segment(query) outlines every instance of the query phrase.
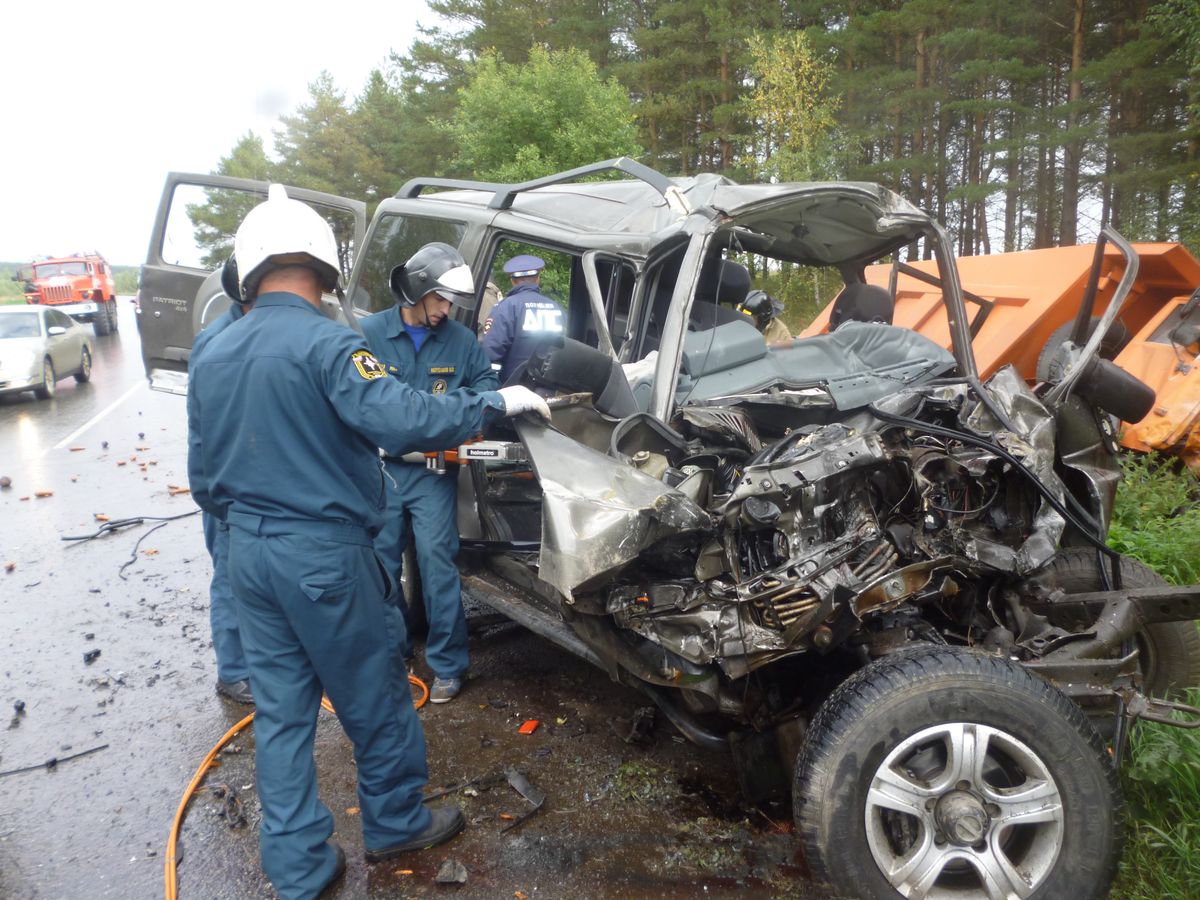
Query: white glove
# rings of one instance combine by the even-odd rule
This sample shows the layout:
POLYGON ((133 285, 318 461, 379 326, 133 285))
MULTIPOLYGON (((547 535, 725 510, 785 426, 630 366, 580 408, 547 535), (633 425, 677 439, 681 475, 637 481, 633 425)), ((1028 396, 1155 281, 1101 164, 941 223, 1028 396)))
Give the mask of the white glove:
POLYGON ((535 412, 545 420, 549 421, 551 416, 549 407, 543 398, 525 386, 516 385, 500 388, 498 392, 505 403, 504 414, 510 417, 526 412, 535 412))

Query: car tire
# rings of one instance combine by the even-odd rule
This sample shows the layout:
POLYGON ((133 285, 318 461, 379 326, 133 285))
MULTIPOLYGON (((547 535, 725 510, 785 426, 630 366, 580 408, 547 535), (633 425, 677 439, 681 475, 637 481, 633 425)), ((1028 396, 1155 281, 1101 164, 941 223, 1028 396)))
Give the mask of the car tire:
POLYGON ((1051 685, 1009 660, 961 648, 932 645, 906 649, 873 662, 840 685, 818 710, 797 763, 794 784, 795 820, 812 874, 840 896, 874 900, 921 895, 974 897, 997 896, 1073 897, 1082 900, 1107 896, 1123 845, 1123 806, 1117 774, 1100 738, 1079 707, 1051 685))
POLYGON ((50 399, 56 395, 56 374, 50 357, 45 357, 43 361, 43 383, 35 389, 35 393, 39 399, 50 399))
POLYGON ((92 360, 91 355, 88 349, 84 347, 81 354, 80 368, 74 377, 77 383, 86 383, 90 381, 92 360))
MULTIPOLYGON (((1038 381, 1057 383, 1065 373, 1056 357, 1058 349, 1070 336, 1074 327, 1074 320, 1065 323, 1051 333, 1038 357, 1035 374, 1038 381)), ((1119 321, 1115 321, 1110 327, 1107 335, 1101 343, 1099 354, 1101 358, 1113 360, 1132 338, 1125 325, 1119 321)), ((1099 317, 1092 317, 1087 330, 1087 338, 1091 336, 1099 322, 1099 317)))
MULTIPOLYGON (((1135 635, 1144 689, 1148 694, 1163 697, 1181 694, 1186 689, 1200 684, 1200 634, 1194 621, 1150 623, 1135 635)), ((1030 577, 1060 588, 1067 595, 1105 590, 1098 571, 1095 551, 1085 548, 1065 548, 1030 577)), ((1166 580, 1144 563, 1129 557, 1122 557, 1121 566, 1122 585, 1127 588, 1156 587, 1169 585, 1166 580)))

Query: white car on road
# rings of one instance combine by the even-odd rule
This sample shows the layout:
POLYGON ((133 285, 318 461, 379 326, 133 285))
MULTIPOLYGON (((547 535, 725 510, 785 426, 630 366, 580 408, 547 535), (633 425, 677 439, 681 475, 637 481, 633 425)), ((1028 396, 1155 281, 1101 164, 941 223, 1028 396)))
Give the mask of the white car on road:
POLYGON ((88 330, 60 311, 51 307, 25 305, 0 307, 0 394, 32 390, 39 398, 48 399, 55 395, 57 379, 73 374, 78 383, 90 381, 93 354, 92 343, 88 330))

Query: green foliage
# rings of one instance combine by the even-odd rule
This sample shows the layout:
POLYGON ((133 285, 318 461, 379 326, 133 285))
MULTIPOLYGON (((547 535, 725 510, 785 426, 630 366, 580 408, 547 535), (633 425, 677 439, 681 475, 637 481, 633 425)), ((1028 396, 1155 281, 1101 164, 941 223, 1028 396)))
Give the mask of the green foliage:
POLYGON ((364 172, 368 169, 369 155, 362 141, 344 94, 337 89, 330 74, 323 71, 309 87, 309 99, 293 115, 282 117, 282 128, 275 133, 275 151, 280 159, 273 172, 274 177, 289 184, 348 197, 361 198, 365 193, 364 172))
MULTIPOLYGON (((1136 900, 1194 897, 1196 886, 1200 884, 1200 824, 1195 813, 1200 807, 1200 732, 1150 724, 1141 724, 1131 733, 1131 761, 1123 770, 1126 798, 1132 818, 1129 844, 1113 896, 1136 900)), ((1200 704, 1200 689, 1192 688, 1185 702, 1195 705, 1200 704)))
MULTIPOLYGON (((217 268, 232 252, 234 234, 244 215, 262 199, 239 191, 212 190, 207 192, 205 203, 188 204, 187 213, 195 231, 196 246, 204 250, 203 264, 209 268, 217 268)), ((261 139, 251 132, 247 132, 238 142, 228 156, 222 158, 213 174, 261 180, 271 180, 274 176, 273 166, 266 156, 261 139)))
POLYGON ((1126 453, 1122 460, 1123 478, 1118 492, 1113 521, 1109 534, 1109 545, 1121 552, 1138 558, 1176 585, 1200 582, 1200 480, 1176 462, 1164 460, 1154 455, 1126 453))
POLYGON ((0 304, 15 303, 21 303, 25 302, 22 282, 14 279, 18 271, 28 271, 30 265, 26 263, 0 263, 0 304))
POLYGON ((766 35, 753 35, 749 40, 755 86, 744 102, 759 137, 744 161, 758 180, 803 181, 831 177, 835 169, 832 136, 838 100, 828 90, 832 67, 815 54, 804 32, 793 31, 766 35))
POLYGON ((137 293, 139 284, 139 266, 113 266, 114 291, 119 295, 133 295, 137 293))
POLYGON ((1148 0, 1139 4, 1082 4, 1082 19, 1075 25, 1076 0, 1017 0, 1003 5, 981 0, 790 0, 782 5, 735 0, 434 0, 429 8, 443 19, 371 77, 350 104, 325 74, 310 86, 310 99, 283 122, 275 144, 280 180, 376 202, 416 175, 522 178, 625 153, 673 175, 713 170, 740 179, 831 177, 881 181, 944 220, 963 254, 1089 239, 1103 218, 1133 238, 1182 241, 1200 247, 1200 0, 1148 0))
POLYGON ((458 110, 444 128, 457 149, 454 169, 484 181, 519 182, 611 157, 640 154, 629 97, 615 80, 602 80, 587 54, 578 50, 553 51, 539 45, 531 50, 528 64, 508 64, 494 53, 485 53, 471 69, 470 82, 460 93, 458 110))

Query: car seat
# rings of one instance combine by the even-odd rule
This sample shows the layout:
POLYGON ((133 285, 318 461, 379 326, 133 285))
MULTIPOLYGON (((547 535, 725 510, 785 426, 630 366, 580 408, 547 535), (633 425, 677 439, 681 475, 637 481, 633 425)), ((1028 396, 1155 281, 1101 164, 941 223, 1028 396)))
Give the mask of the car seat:
POLYGON ((880 286, 861 283, 852 283, 846 285, 835 299, 829 318, 829 329, 834 330, 845 321, 878 322, 891 325, 893 321, 895 303, 890 293, 880 286))

